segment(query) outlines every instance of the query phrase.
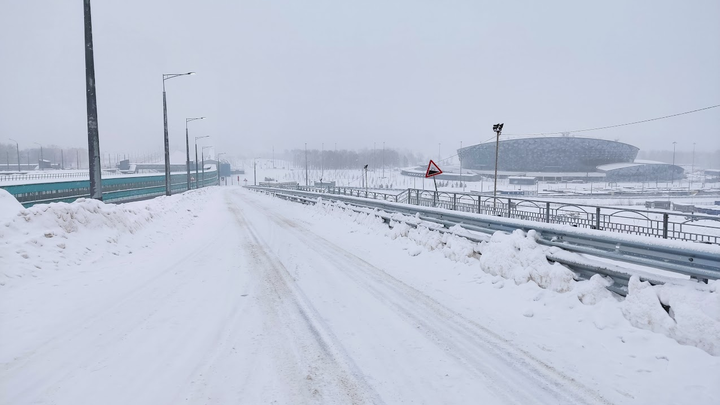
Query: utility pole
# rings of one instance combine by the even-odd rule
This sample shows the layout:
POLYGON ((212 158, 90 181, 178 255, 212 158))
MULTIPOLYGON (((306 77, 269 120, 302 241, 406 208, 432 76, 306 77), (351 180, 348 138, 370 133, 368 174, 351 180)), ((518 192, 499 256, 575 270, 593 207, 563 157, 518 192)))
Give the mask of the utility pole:
POLYGON ((18 168, 18 172, 22 171, 21 170, 20 156, 19 149, 19 144, 16 140, 12 139, 10 139, 11 141, 16 142, 17 161, 18 168))
POLYGON ((309 186, 308 175, 308 168, 307 149, 307 143, 305 143, 305 174, 306 186, 309 186))
POLYGON ((384 165, 384 156, 385 146, 385 142, 383 142, 383 146, 381 159, 382 165, 382 176, 383 180, 385 178, 384 173, 385 166, 384 165))
POLYGON ((88 141, 89 168, 90 186, 90 197, 94 199, 102 200, 101 169, 97 112, 96 91, 95 86, 94 55, 92 34, 91 11, 90 0, 84 0, 84 24, 85 46, 86 93, 87 115, 88 141))
POLYGON ((675 158, 676 142, 672 142, 673 144, 673 153, 672 166, 673 166, 671 169, 671 185, 675 186, 674 185, 674 176, 675 158))
POLYGON ((324 173, 324 143, 321 143, 321 174, 320 179, 322 184, 324 173))
MULTIPOLYGON (((465 187, 462 176, 462 167, 463 169, 462 158, 460 154, 458 156, 460 164, 460 179, 462 187, 463 192, 465 191, 465 187)), ((462 151, 463 144, 461 140, 460 144, 460 148, 462 151)))
POLYGON ((497 197, 496 199, 497 187, 497 176, 498 168, 499 146, 499 138, 504 125, 504 123, 493 124, 493 131, 496 132, 496 146, 494 179, 493 206, 495 211, 497 197))
POLYGON ((690 183, 690 187, 688 188, 691 188, 692 183, 692 179, 694 175, 694 169, 695 151, 695 147, 696 143, 694 141, 693 143, 693 148, 692 159, 691 170, 690 183))

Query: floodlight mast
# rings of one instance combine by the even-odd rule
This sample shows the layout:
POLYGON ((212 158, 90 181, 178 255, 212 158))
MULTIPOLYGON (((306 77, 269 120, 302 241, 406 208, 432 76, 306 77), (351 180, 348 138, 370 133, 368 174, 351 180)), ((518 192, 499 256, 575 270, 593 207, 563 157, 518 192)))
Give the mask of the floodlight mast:
POLYGON ((496 149, 495 162, 494 181, 493 204, 493 211, 495 212, 496 205, 497 181, 498 164, 499 150, 499 138, 503 129, 504 123, 493 124, 493 131, 496 132, 496 149))

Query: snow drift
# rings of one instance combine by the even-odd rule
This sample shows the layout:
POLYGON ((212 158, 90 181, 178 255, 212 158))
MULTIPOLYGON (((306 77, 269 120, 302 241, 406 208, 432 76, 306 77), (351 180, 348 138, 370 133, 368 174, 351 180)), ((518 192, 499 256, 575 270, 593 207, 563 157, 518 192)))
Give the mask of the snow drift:
MULTIPOLYGON (((502 279, 511 280, 518 285, 532 283, 543 289, 562 294, 573 294, 584 306, 598 306, 595 323, 598 328, 619 327, 615 321, 605 322, 616 318, 610 311, 625 319, 630 325, 665 335, 682 344, 697 347, 715 356, 720 356, 720 281, 714 281, 709 284, 666 285, 652 286, 634 276, 630 282, 628 296, 622 301, 606 289, 612 282, 600 275, 595 275, 589 280, 575 281, 573 272, 558 263, 549 264, 546 257, 546 247, 537 244, 535 231, 524 232, 518 229, 510 235, 498 231, 480 244, 461 237, 472 233, 456 224, 449 232, 437 232, 437 224, 423 222, 418 218, 393 213, 390 228, 374 212, 358 213, 341 203, 331 203, 319 199, 314 209, 323 217, 347 217, 379 234, 383 234, 392 239, 407 238, 418 246, 407 251, 413 257, 429 251, 441 252, 446 258, 459 262, 477 265, 483 272, 496 277, 490 281, 496 285, 502 279)), ((473 233, 476 239, 483 236, 473 233)))

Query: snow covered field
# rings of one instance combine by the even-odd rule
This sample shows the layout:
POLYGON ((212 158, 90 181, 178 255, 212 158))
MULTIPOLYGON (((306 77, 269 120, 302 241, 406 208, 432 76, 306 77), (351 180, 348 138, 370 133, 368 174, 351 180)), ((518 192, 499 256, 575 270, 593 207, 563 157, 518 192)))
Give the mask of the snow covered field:
POLYGON ((349 212, 332 205, 303 206, 235 187, 212 187, 169 197, 115 206, 88 200, 67 204, 39 205, 26 210, 0 189, 0 404, 53 403, 57 404, 296 403, 557 404, 718 404, 720 397, 720 282, 691 287, 651 286, 633 280, 628 298, 621 301, 606 291, 601 277, 577 283, 562 265, 550 265, 530 234, 495 235, 480 245, 457 236, 401 226, 390 229, 374 216, 349 212), (659 303, 670 306, 669 315, 659 303))

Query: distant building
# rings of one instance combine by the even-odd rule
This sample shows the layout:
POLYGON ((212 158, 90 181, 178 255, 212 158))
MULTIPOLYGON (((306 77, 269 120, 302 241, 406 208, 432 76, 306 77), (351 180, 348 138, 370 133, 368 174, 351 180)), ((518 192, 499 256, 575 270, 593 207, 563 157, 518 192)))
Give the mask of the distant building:
MULTIPOLYGON (((562 136, 563 137, 542 137, 500 140, 498 147, 498 161, 497 168, 499 177, 535 177, 539 179, 560 179, 565 180, 582 178, 591 181, 665 181, 678 180, 684 177, 684 171, 681 167, 659 162, 635 161, 639 148, 625 143, 600 139, 562 136)), ((495 166, 496 142, 487 142, 458 149, 458 155, 463 163, 463 167, 488 175, 494 174, 495 166)))

